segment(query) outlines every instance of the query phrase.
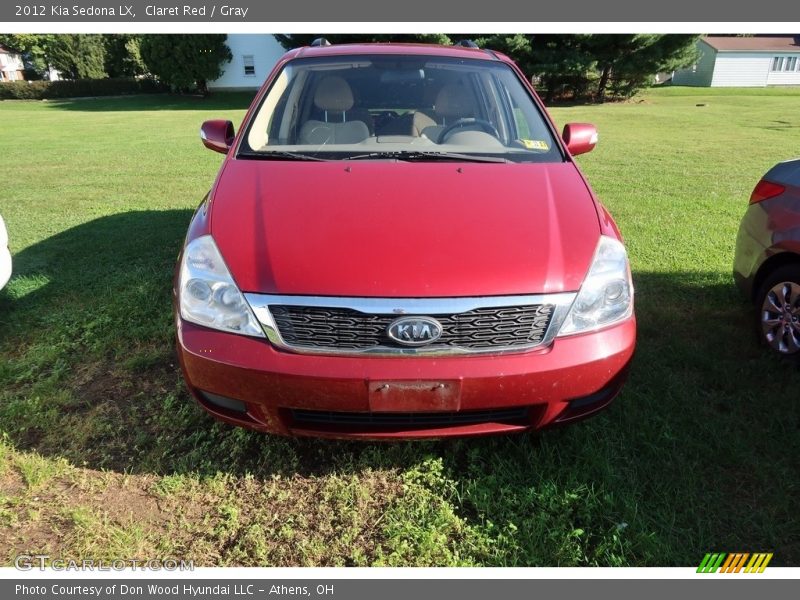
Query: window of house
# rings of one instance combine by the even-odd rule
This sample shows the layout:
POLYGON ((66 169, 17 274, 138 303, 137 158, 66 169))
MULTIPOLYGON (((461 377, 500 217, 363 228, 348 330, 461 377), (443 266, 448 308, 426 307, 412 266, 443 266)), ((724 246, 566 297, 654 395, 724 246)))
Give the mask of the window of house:
POLYGON ((791 56, 793 57, 786 57, 784 62, 784 66, 783 71, 795 71, 797 64, 797 57, 791 56))
POLYGON ((246 76, 255 76, 255 64, 253 55, 243 55, 244 75, 246 76))
POLYGON ((782 70, 783 65, 784 57, 777 56, 773 58, 772 68, 771 71, 778 71, 782 70))

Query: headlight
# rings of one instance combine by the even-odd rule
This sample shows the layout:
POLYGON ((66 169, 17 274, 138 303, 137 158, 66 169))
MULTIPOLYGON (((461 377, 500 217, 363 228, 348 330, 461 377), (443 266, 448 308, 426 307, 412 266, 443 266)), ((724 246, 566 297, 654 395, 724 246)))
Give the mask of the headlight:
POLYGON ((195 239, 186 246, 182 259, 179 281, 179 302, 181 315, 184 320, 223 331, 258 337, 266 337, 247 302, 233 280, 215 243, 209 234, 195 239))
POLYGON ((581 333, 606 326, 622 320, 630 316, 633 309, 633 289, 627 255, 624 246, 617 240, 611 237, 601 236, 591 266, 567 316, 559 331, 559 336, 581 333))

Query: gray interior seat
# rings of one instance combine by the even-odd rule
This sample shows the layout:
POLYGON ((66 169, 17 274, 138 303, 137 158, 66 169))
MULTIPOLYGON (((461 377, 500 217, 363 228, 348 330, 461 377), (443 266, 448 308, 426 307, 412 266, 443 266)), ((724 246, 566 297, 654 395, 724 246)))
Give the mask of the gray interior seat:
POLYGON ((419 127, 422 134, 437 143, 441 142, 440 137, 443 130, 449 125, 463 118, 475 117, 476 112, 472 96, 463 84, 453 83, 448 83, 441 88, 437 95, 434 105, 436 120, 431 124, 425 124, 432 120, 430 116, 420 112, 415 114, 415 127, 419 127))
POLYGON ((412 135, 417 137, 421 136, 424 130, 429 127, 435 127, 437 124, 434 116, 433 116, 426 110, 418 110, 413 114, 412 129, 412 135))
MULTIPOLYGON (((344 115, 346 121, 359 121, 364 122, 367 126, 370 137, 375 133, 374 128, 374 123, 371 115, 368 110, 365 108, 354 106, 344 115)), ((332 121, 339 121, 343 120, 339 114, 338 117, 331 118, 332 121)))
POLYGON ((320 81, 315 92, 314 99, 314 106, 325 114, 325 121, 315 120, 309 120, 301 126, 298 143, 312 145, 339 144, 349 144, 358 143, 368 138, 370 134, 367 124, 360 120, 347 120, 347 112, 353 107, 354 101, 352 90, 349 85, 342 77, 334 76, 328 76, 320 81))

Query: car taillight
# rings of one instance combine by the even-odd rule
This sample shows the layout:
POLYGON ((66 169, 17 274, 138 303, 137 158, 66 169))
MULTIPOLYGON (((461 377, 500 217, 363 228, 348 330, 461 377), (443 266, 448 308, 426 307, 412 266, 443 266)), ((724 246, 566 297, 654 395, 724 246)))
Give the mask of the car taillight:
POLYGON ((785 187, 781 185, 767 181, 762 179, 756 186, 753 191, 750 198, 750 204, 754 204, 781 194, 785 191, 785 187))

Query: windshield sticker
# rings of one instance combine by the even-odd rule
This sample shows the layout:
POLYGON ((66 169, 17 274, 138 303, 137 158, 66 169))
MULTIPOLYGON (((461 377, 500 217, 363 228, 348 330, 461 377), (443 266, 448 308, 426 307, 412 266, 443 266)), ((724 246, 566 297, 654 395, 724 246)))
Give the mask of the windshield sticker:
POLYGON ((522 139, 521 141, 527 149, 541 150, 545 151, 549 150, 549 146, 546 141, 540 140, 536 140, 522 139))

